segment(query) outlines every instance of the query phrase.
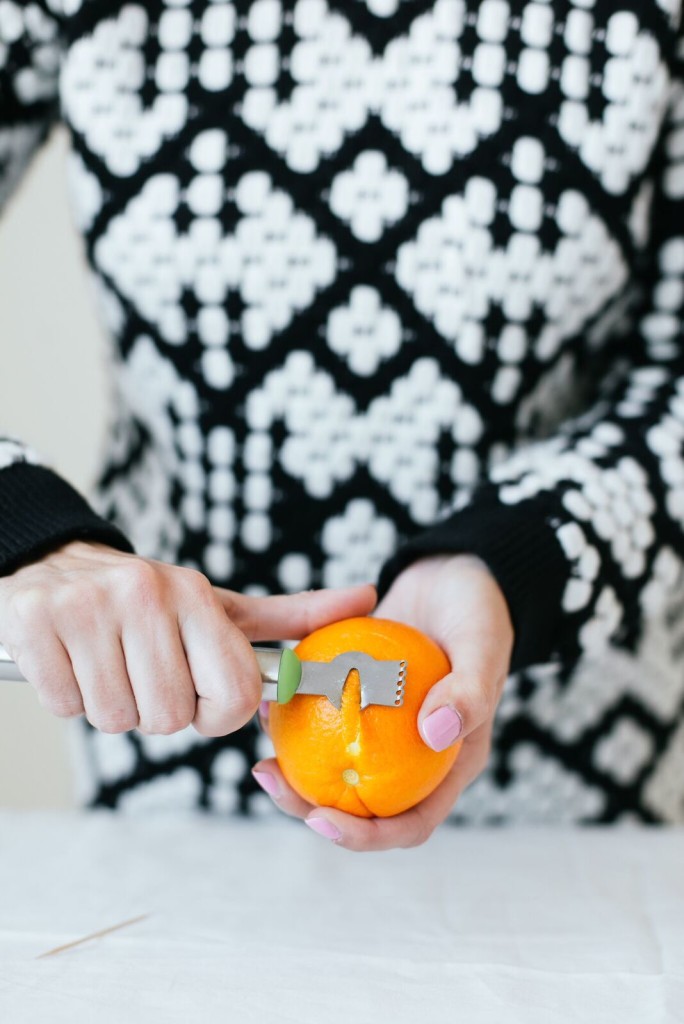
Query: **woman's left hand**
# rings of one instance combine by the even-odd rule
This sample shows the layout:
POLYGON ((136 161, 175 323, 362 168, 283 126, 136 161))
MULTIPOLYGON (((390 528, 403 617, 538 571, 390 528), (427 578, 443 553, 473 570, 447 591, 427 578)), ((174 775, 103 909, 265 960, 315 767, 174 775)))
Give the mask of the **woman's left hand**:
MULTIPOLYGON (((509 670, 514 637, 508 606, 501 589, 483 562, 471 555, 439 555, 417 560, 398 576, 372 615, 408 623, 434 639, 447 654, 452 671, 436 683, 428 693, 418 715, 418 730, 427 744, 439 750, 458 740, 464 741, 457 760, 445 779, 426 799, 404 812, 391 817, 362 818, 330 807, 317 808, 297 795, 285 780, 275 758, 259 761, 252 770, 260 775, 257 780, 286 814, 305 819, 306 823, 338 845, 357 852, 413 847, 424 843, 440 823, 447 817, 461 793, 483 770, 489 757, 493 720, 509 670), (445 707, 452 709, 429 719, 431 714, 445 707)), ((263 730, 268 731, 267 719, 260 708, 259 717, 263 730)))

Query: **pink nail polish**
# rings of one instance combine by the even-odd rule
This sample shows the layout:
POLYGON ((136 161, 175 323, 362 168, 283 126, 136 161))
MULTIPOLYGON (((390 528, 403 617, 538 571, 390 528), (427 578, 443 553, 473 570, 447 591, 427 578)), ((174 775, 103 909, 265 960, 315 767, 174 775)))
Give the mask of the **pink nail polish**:
POLYGON ((431 713, 424 721, 422 727, 423 735, 428 745, 436 751, 442 751, 456 741, 463 731, 463 722, 459 713, 454 709, 444 706, 431 713))
POLYGON ((268 718, 270 707, 269 709, 270 702, 265 700, 260 702, 259 708, 259 712, 261 716, 267 719, 268 718))
POLYGON ((270 773, 252 770, 252 774, 257 783, 261 786, 268 795, 277 800, 282 794, 279 786, 275 778, 270 773))
POLYGON ((321 818, 312 818, 310 819, 305 819, 305 824, 319 834, 331 840, 336 840, 341 838, 341 832, 332 823, 325 819, 321 818))

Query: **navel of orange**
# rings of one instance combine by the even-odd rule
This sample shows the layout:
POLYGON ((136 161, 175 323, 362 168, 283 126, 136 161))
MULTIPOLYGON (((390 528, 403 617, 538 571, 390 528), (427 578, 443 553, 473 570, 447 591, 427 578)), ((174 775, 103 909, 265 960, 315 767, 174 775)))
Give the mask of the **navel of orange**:
POLYGON ((360 651, 380 660, 406 660, 407 668, 404 698, 402 706, 360 705, 360 678, 354 669, 345 683, 340 711, 324 696, 296 694, 288 704, 270 706, 269 730, 281 771, 294 790, 313 805, 333 807, 363 817, 396 815, 422 801, 445 778, 459 753, 460 743, 438 753, 426 746, 417 728, 418 713, 430 688, 451 669, 446 655, 432 639, 404 623, 372 617, 346 619, 316 630, 294 648, 301 660, 329 662, 345 651, 360 651))

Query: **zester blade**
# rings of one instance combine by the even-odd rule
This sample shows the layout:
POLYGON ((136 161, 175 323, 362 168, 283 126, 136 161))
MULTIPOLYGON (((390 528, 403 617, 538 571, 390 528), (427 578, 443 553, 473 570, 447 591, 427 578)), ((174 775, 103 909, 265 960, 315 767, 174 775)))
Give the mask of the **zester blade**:
POLYGON ((327 696, 337 709, 341 708, 343 688, 351 671, 355 669, 360 673, 361 709, 373 704, 395 707, 403 705, 407 663, 403 660, 379 660, 363 652, 349 651, 341 654, 329 663, 302 661, 302 678, 297 689, 297 694, 314 694, 327 696))

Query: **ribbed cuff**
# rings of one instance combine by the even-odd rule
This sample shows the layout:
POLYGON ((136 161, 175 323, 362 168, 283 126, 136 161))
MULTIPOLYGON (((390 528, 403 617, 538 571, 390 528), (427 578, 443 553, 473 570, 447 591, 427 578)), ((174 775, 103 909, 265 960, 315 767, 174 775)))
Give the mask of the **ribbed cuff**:
POLYGON ((515 634, 511 671, 555 660, 558 632, 562 619, 562 595, 570 569, 552 525, 557 518, 555 496, 545 493, 510 507, 499 502, 494 486, 478 491, 469 506, 412 538, 382 567, 378 583, 379 598, 383 597, 398 574, 411 563, 422 557, 438 554, 474 554, 486 564, 506 597, 515 634))
POLYGON ((34 561, 67 542, 79 539, 97 541, 127 552, 133 552, 133 547, 125 536, 114 526, 96 514, 81 495, 69 484, 52 471, 43 467, 21 462, 0 471, 0 576, 8 575, 24 564, 34 561))

